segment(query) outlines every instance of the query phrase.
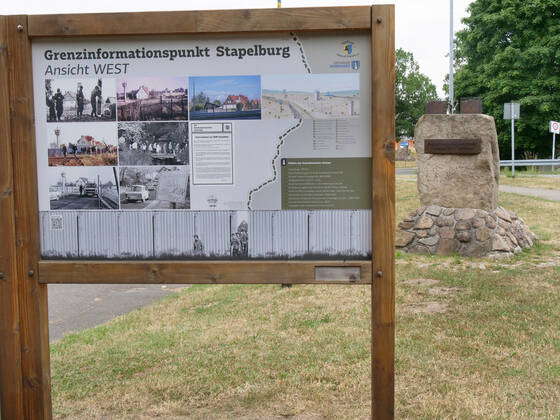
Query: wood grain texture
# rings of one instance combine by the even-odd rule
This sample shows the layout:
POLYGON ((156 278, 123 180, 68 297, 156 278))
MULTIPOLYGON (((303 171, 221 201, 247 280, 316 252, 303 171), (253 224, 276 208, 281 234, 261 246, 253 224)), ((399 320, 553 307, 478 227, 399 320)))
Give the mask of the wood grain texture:
POLYGON ((346 7, 300 8, 237 10, 192 11, 88 14, 43 15, 29 15, 29 36, 34 37, 99 36, 130 35, 225 33, 331 30, 369 30, 371 26, 370 7, 366 6, 346 7))
MULTIPOLYGON (((19 330, 19 309, 17 291, 15 212, 14 204, 12 154, 10 139, 10 121, 8 96, 3 94, 0 98, 0 151, 0 243, 2 248, 0 254, 0 417, 4 419, 14 419, 23 418, 23 387, 21 365, 21 354, 19 330)), ((8 92, 7 18, 0 15, 0 92, 8 92)))
POLYGON ((6 95, 10 99, 11 117, 10 129, 12 154, 15 209, 15 225, 17 257, 16 261, 20 322, 21 357, 23 380, 24 416, 30 419, 51 419, 49 356, 47 307, 47 287, 38 283, 39 230, 35 144, 31 57, 31 44, 27 32, 27 16, 8 16, 7 44, 9 75, 8 91, 6 95), (17 30, 18 25, 22 25, 22 30, 17 30))
POLYGON ((181 261, 43 261, 39 262, 40 268, 40 283, 99 284, 367 284, 371 282, 371 261, 346 262, 342 261, 181 261), (345 278, 323 281, 315 279, 315 268, 328 266, 360 267, 361 275, 358 281, 350 282, 345 278))
POLYGON ((395 319, 395 255, 394 246, 395 224, 395 178, 394 155, 395 125, 395 91, 394 5, 372 6, 372 145, 373 167, 372 172, 373 194, 372 220, 373 232, 373 266, 374 280, 372 284, 372 417, 379 420, 394 418, 394 371, 395 319))

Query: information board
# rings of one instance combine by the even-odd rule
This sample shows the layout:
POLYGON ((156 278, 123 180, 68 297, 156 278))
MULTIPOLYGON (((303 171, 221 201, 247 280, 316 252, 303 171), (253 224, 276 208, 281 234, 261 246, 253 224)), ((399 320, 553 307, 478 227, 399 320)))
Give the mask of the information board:
POLYGON ((4 247, 0 265, 0 355, 0 415, 4 418, 52 419, 47 285, 52 284, 324 284, 367 285, 371 287, 372 418, 394 418, 394 367, 395 267, 394 261, 395 187, 394 157, 395 103, 394 6, 387 5, 349 7, 49 15, 0 16, 0 90, 0 152, 0 238, 4 247))
POLYGON ((33 43, 33 74, 38 175, 43 257, 158 258, 306 258, 333 255, 349 258, 368 258, 371 254, 369 227, 371 201, 370 43, 367 34, 334 33, 324 34, 285 33, 255 37, 187 37, 116 40, 47 40, 33 43))

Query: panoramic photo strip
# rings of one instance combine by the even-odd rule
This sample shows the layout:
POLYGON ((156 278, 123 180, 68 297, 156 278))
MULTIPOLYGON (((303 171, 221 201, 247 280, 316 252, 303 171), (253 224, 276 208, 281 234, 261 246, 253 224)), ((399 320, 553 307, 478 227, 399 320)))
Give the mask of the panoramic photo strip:
POLYGON ((360 112, 359 73, 332 73, 330 74, 296 74, 262 75, 263 119, 285 119, 289 118, 302 119, 334 119, 358 117, 360 112))

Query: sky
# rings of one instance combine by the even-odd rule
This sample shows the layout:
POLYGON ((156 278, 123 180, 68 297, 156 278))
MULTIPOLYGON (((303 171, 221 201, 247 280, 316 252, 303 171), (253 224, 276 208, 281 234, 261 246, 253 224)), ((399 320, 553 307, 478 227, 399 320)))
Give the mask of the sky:
POLYGON ((121 94, 123 90, 122 82, 128 83, 126 87, 127 91, 138 89, 140 86, 144 86, 151 90, 158 91, 162 91, 166 89, 173 90, 179 88, 187 89, 187 77, 126 77, 117 81, 117 88, 121 94))
MULTIPOLYGON (((443 96, 443 81, 448 71, 449 29, 449 0, 282 0, 282 7, 341 6, 380 4, 390 3, 396 5, 396 46, 412 52, 419 63, 421 71, 430 77, 437 88, 440 95, 443 96)), ((36 14, 153 11, 264 8, 275 8, 278 0, 118 0, 97 0, 93 1, 59 0, 28 0, 10 1, 0 1, 0 14, 36 14)), ((454 0, 454 22, 455 30, 459 29, 461 19, 467 15, 466 9, 472 0, 454 0)))
POLYGON ((97 181, 97 176, 99 176, 102 184, 106 183, 109 181, 115 183, 114 173, 112 167, 107 166, 91 167, 84 166, 80 167, 50 167, 48 173, 50 185, 56 185, 61 179, 61 173, 66 173, 66 182, 74 182, 81 177, 84 177, 91 181, 97 181))
MULTIPOLYGON (((75 94, 79 83, 83 86, 84 95, 89 99, 92 91, 98 82, 98 78, 91 78, 86 77, 79 79, 61 79, 57 78, 52 80, 51 87, 53 93, 60 89, 63 94, 67 91, 75 94)), ((110 79, 102 79, 102 92, 104 97, 115 97, 115 83, 110 79)))
POLYGON ((47 133, 48 139, 48 143, 56 143, 56 136, 53 130, 58 127, 60 129, 59 140, 60 144, 76 143, 82 136, 91 136, 96 140, 112 145, 117 145, 117 141, 115 129, 113 123, 97 122, 89 123, 82 122, 75 124, 63 124, 49 123, 47 133))
POLYGON ((323 92, 330 91, 334 92, 339 91, 359 90, 359 73, 341 73, 339 74, 320 74, 288 75, 263 75, 262 80, 262 89, 281 90, 286 89, 290 91, 313 92, 317 90, 323 92))
POLYGON ((193 96, 201 92, 205 93, 211 101, 218 99, 223 102, 229 95, 236 95, 241 94, 246 96, 250 99, 256 99, 260 98, 260 76, 254 76, 248 75, 246 76, 227 76, 189 77, 189 95, 193 96))

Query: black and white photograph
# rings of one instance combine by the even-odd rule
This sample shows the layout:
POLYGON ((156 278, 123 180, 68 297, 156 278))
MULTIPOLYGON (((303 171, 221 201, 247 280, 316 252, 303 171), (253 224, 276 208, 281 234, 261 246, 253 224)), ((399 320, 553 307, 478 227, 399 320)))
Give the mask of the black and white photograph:
POLYGON ((188 120, 188 95, 187 76, 183 77, 134 77, 117 79, 117 89, 118 121, 163 121, 188 120))
POLYGON ((113 79, 91 78, 84 78, 82 79, 46 79, 45 84, 46 106, 47 113, 46 118, 47 122, 71 122, 94 121, 116 121, 116 98, 115 83, 113 79))
POLYGON ((102 167, 61 167, 49 168, 49 197, 51 210, 113 210, 119 208, 118 190, 117 169, 114 167, 102 167))
POLYGON ((190 209, 190 168, 187 164, 179 166, 149 166, 143 167, 133 166, 119 167, 121 209, 143 210, 168 209, 190 209))
POLYGON ((121 166, 179 165, 189 165, 189 131, 187 122, 119 122, 118 126, 119 160, 121 166))
POLYGON ((117 165, 117 135, 114 124, 109 123, 105 124, 93 123, 69 124, 63 125, 48 123, 47 128, 48 154, 48 162, 49 166, 113 166, 117 165))

